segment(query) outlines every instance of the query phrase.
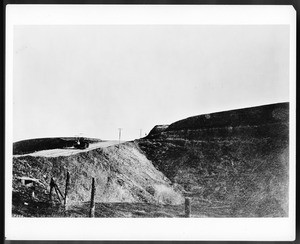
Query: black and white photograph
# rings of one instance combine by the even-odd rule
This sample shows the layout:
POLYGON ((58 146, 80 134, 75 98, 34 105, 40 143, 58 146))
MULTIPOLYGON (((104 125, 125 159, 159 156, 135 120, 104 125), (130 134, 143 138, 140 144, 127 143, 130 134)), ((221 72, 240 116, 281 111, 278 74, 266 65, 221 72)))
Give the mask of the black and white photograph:
POLYGON ((222 24, 160 23, 123 23, 121 19, 118 23, 74 24, 39 23, 33 24, 15 24, 11 30, 10 97, 11 105, 11 164, 9 173, 11 205, 7 210, 13 221, 48 219, 52 220, 101 219, 102 223, 111 219, 171 220, 182 221, 210 219, 216 221, 225 219, 238 220, 264 219, 277 221, 289 219, 294 210, 291 180, 295 165, 293 153, 294 144, 291 127, 294 122, 294 96, 292 88, 295 82, 291 68, 294 64, 291 55, 291 24, 222 24))

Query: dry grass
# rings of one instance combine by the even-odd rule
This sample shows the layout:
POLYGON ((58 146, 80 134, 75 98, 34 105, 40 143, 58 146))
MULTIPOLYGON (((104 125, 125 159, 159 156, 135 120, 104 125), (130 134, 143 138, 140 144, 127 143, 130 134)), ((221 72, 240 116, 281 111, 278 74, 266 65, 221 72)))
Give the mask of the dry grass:
POLYGON ((231 137, 216 137, 209 140, 194 140, 174 139, 170 138, 166 139, 139 140, 137 142, 144 151, 148 158, 152 161, 156 168, 165 174, 174 184, 180 185, 184 188, 186 196, 191 196, 195 199, 201 198, 210 201, 219 201, 225 206, 230 206, 229 209, 223 209, 225 215, 232 217, 284 217, 288 216, 288 157, 288 141, 285 137, 258 137, 250 136, 247 138, 231 137))

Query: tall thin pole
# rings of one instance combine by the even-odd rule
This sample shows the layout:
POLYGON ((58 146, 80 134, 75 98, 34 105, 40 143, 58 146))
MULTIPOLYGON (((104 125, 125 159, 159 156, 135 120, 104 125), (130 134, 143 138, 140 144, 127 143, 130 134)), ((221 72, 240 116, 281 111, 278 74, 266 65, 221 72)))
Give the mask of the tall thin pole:
POLYGON ((65 189, 64 203, 64 207, 66 211, 67 209, 67 196, 69 188, 69 184, 70 178, 69 172, 67 172, 66 182, 65 189))
POLYGON ((52 200, 53 200, 52 197, 52 192, 55 185, 54 182, 53 178, 51 178, 50 185, 50 192, 49 196, 51 204, 53 203, 52 200))
POLYGON ((91 194, 90 209, 89 217, 93 217, 91 218, 95 217, 95 203, 94 199, 95 195, 95 180, 96 179, 92 178, 92 183, 91 194))
POLYGON ((186 199, 185 197, 185 217, 189 218, 190 216, 191 218, 191 199, 187 197, 186 199))
POLYGON ((119 132, 119 147, 120 145, 121 133, 122 129, 123 128, 118 128, 119 132))

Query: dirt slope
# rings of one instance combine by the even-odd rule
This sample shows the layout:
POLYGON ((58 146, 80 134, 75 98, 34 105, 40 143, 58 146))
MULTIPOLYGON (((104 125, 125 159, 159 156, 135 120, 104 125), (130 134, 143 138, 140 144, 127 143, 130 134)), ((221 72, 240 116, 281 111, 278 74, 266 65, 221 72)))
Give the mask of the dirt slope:
POLYGON ((49 157, 28 156, 14 157, 13 162, 14 189, 13 196, 14 205, 23 204, 25 197, 20 195, 23 193, 24 188, 17 179, 18 176, 26 176, 35 178, 40 180, 46 187, 40 186, 37 191, 36 196, 40 201, 47 201, 49 190, 50 177, 54 177, 61 191, 64 191, 66 172, 69 171, 70 175, 70 186, 69 203, 74 204, 81 202, 90 200, 91 180, 95 176, 96 184, 96 192, 95 201, 100 202, 136 202, 158 204, 179 204, 184 201, 180 193, 174 191, 169 181, 162 173, 158 171, 133 142, 127 142, 117 146, 112 146, 104 148, 99 148, 69 156, 49 157))
POLYGON ((186 191, 186 195, 192 196, 194 202, 203 199, 210 201, 217 201, 230 206, 229 216, 235 217, 240 216, 266 217, 287 216, 288 212, 288 170, 289 146, 288 103, 270 105, 191 117, 174 123, 160 130, 153 130, 147 137, 136 141, 141 149, 145 152, 148 159, 152 161, 155 167, 162 172, 174 183, 180 184, 186 191))

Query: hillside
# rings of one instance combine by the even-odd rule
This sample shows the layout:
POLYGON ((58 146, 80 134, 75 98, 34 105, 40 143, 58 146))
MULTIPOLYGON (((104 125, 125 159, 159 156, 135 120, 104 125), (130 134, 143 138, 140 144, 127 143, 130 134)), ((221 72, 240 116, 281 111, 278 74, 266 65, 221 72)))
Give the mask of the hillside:
POLYGON ((163 172, 171 181, 184 187, 187 195, 192 196, 195 205, 200 198, 210 201, 218 201, 230 206, 229 216, 277 217, 288 215, 288 192, 289 144, 288 103, 282 103, 250 108, 242 109, 191 117, 174 123, 159 130, 154 130, 145 138, 136 141, 147 157, 159 171, 163 172))
POLYGON ((242 137, 266 137, 275 136, 284 137, 288 136, 289 110, 289 103, 280 103, 278 104, 273 104, 249 108, 207 114, 190 117, 173 123, 169 125, 157 125, 152 129, 146 138, 148 139, 163 138, 181 138, 185 137, 190 140, 194 139, 197 140, 204 137, 208 139, 214 137, 231 137, 235 136, 242 137))
POLYGON ((23 212, 19 208, 24 209, 24 202, 35 204, 30 199, 30 191, 18 181, 17 177, 24 176, 39 179, 42 185, 38 186, 36 190, 36 201, 43 202, 47 202, 49 194, 49 183, 52 176, 63 193, 67 170, 70 174, 70 182, 69 205, 77 205, 90 200, 91 180, 95 176, 96 184, 96 189, 95 202, 117 202, 138 203, 161 204, 178 204, 182 203, 183 199, 180 193, 174 191, 169 181, 161 172, 157 171, 149 160, 144 156, 134 142, 128 142, 115 146, 95 149, 87 152, 78 153, 70 156, 48 157, 22 156, 13 158, 13 175, 14 179, 13 186, 13 214, 19 214, 26 215, 25 209, 23 212))

